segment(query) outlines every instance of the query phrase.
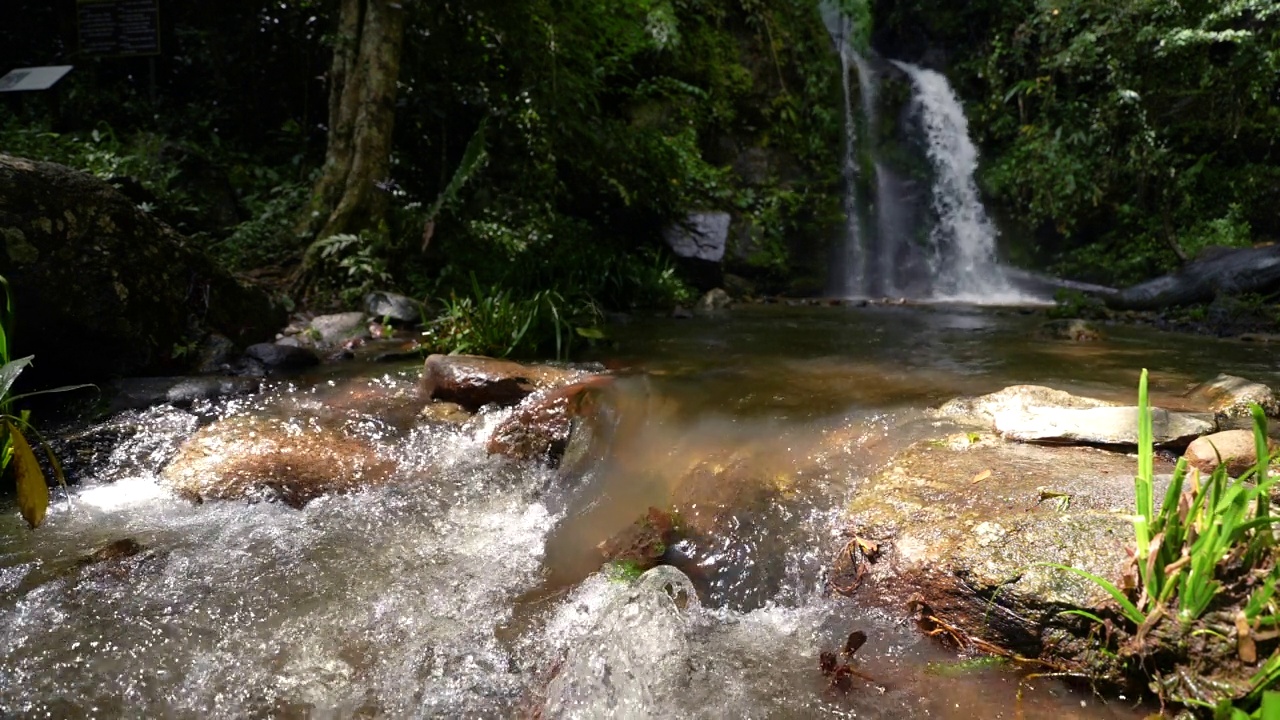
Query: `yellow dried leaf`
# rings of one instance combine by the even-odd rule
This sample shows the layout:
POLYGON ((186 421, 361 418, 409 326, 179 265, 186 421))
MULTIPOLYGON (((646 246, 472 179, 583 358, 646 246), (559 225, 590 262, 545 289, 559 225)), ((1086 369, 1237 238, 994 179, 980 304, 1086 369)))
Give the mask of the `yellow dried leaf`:
POLYGON ((32 448, 18 428, 12 422, 5 420, 6 428, 11 439, 13 454, 12 461, 15 471, 18 507, 23 517, 33 529, 39 526, 45 518, 49 503, 49 491, 42 471, 32 448))
POLYGON ((984 480, 990 477, 993 473, 992 469, 987 469, 982 471, 975 475, 973 479, 971 480, 971 484, 975 484, 984 480))

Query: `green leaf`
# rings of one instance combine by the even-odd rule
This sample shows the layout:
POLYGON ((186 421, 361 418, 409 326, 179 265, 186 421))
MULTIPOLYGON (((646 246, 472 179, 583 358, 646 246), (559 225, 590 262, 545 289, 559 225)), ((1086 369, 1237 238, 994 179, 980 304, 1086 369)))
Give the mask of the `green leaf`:
POLYGON ((17 502, 22 516, 33 529, 39 526, 44 520, 49 504, 49 490, 42 471, 29 443, 15 424, 6 418, 5 425, 12 444, 17 492, 17 502))
POLYGON ((71 385, 25 393, 9 397, 7 401, 12 402, 36 396, 55 393, 69 392, 81 389, 92 388, 97 388, 96 385, 89 383, 81 384, 71 385))
POLYGON ((603 340, 606 336, 603 330, 597 327, 578 327, 574 330, 579 336, 590 339, 597 340, 603 340))
POLYGON ((1145 620, 1145 616, 1114 584, 1103 578, 1083 570, 1055 563, 1037 563, 1035 564, 1067 571, 1095 583, 1109 594, 1117 602, 1126 618, 1135 624, 1140 626, 1145 620))
POLYGON ((11 387, 26 366, 29 366, 35 356, 27 356, 9 362, 0 367, 0 400, 8 401, 12 398, 7 398, 11 387))

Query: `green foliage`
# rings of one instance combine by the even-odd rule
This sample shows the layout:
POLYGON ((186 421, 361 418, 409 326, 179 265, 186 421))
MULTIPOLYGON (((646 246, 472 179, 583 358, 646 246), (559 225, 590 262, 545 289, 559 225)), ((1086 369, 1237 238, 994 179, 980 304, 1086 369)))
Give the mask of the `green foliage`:
POLYGON ((7 280, 0 276, 0 341, 0 476, 13 469, 19 509, 23 517, 33 529, 43 522, 49 502, 48 489, 44 474, 26 437, 26 433, 33 433, 42 446, 57 480, 65 489, 66 483, 60 464, 49 446, 30 423, 28 411, 14 412, 14 403, 23 398, 38 394, 68 391, 90 386, 86 385, 70 386, 21 395, 13 395, 12 388, 20 374, 34 359, 30 356, 15 359, 10 357, 10 341, 14 310, 7 280))
POLYGON ((1048 311, 1047 315, 1052 318, 1072 319, 1076 318, 1096 320, 1107 317, 1107 311, 1104 301, 1100 298, 1075 290, 1063 288, 1055 293, 1055 306, 1048 311))
POLYGON ((987 190, 1012 209, 1057 259, 1056 271, 1118 284, 1139 281, 1167 271, 1211 244, 1245 245, 1255 238, 1280 235, 1272 200, 1280 175, 1274 152, 1280 137, 1280 111, 1273 99, 1280 90, 1280 17, 1272 0, 1157 2, 1149 0, 983 0, 957 5, 934 0, 894 4, 876 23, 909 42, 924 27, 933 44, 951 48, 959 59, 948 71, 970 102, 968 114, 985 152, 983 180, 987 190))
MULTIPOLYGON (((1198 472, 1188 473, 1186 458, 1179 459, 1162 501, 1157 505, 1152 416, 1148 396, 1148 373, 1143 370, 1139 387, 1138 469, 1135 479, 1135 537, 1134 576, 1122 585, 1135 587, 1131 594, 1107 580, 1078 569, 1056 566, 1092 581, 1105 590, 1118 605, 1135 638, 1128 652, 1148 673, 1159 670, 1143 666, 1143 657, 1155 654, 1147 638, 1160 632, 1161 622, 1177 622, 1184 634, 1195 630, 1223 634, 1212 628, 1211 609, 1235 615, 1233 631, 1243 660, 1246 646, 1257 647, 1252 634, 1265 639, 1270 631, 1280 628, 1280 604, 1275 587, 1280 576, 1274 527, 1280 518, 1271 515, 1271 495, 1278 478, 1269 475, 1270 456, 1265 415, 1255 404, 1252 409, 1257 458, 1256 465, 1239 479, 1231 480, 1222 464, 1202 483, 1198 472), (1235 596, 1234 601, 1222 599, 1228 591, 1235 596)), ((1253 677, 1247 693, 1232 696, 1219 708, 1230 711, 1233 704, 1253 709, 1280 676, 1280 648, 1275 648, 1253 677)), ((1180 698, 1183 703, 1203 703, 1203 698, 1180 698)), ((1098 617, 1084 612, 1074 613, 1094 619, 1098 617)))
POLYGON ((600 337, 598 311, 591 305, 570 306, 558 292, 544 290, 527 297, 516 297, 511 290, 497 287, 483 288, 473 275, 471 293, 464 295, 453 294, 441 300, 445 311, 430 324, 428 343, 445 352, 487 355, 497 357, 529 357, 552 351, 557 359, 567 358, 574 345, 582 340, 600 337))

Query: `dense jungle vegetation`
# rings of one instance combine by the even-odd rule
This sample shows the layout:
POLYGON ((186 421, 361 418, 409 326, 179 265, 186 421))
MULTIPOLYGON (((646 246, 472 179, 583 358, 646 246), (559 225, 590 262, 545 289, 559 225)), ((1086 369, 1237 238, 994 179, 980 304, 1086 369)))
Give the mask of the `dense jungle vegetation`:
POLYGON ((1039 256, 1063 273, 1110 283, 1135 282, 1172 269, 1209 246, 1243 246, 1280 237, 1280 218, 1273 203, 1280 189, 1280 3, 1271 0, 983 0, 958 4, 939 0, 876 1, 874 43, 881 52, 944 66, 966 101, 971 123, 986 154, 984 185, 991 196, 1032 232, 1039 256))
MULTIPOLYGON (((405 3, 389 158, 376 181, 378 210, 327 235, 307 218, 332 131, 333 50, 343 48, 342 12, 354 0, 289 0, 285 2, 174 3, 163 7, 163 52, 150 67, 147 59, 86 58, 76 54, 74 5, 21 2, 0 54, 6 66, 74 62, 76 70, 51 93, 4 96, 0 150, 68 163, 114 181, 233 269, 270 281, 295 302, 333 304, 388 285, 422 297, 469 297, 502 288, 521 300, 546 290, 576 308, 617 309, 688 302, 692 292, 661 245, 660 229, 694 210, 729 210, 736 217, 725 270, 747 278, 761 292, 820 292, 830 243, 840 222, 838 157, 842 140, 838 69, 815 3, 804 0, 566 0, 405 3)), ((1272 199, 1280 195, 1276 148, 1280 124, 1280 5, 1272 0, 984 0, 962 4, 929 0, 843 0, 877 53, 943 69, 957 86, 984 154, 982 185, 1004 218, 1011 257, 1081 279, 1124 285, 1166 272, 1212 245, 1240 246, 1273 240, 1280 230, 1272 199)), ((706 287, 722 281, 685 275, 706 287)))

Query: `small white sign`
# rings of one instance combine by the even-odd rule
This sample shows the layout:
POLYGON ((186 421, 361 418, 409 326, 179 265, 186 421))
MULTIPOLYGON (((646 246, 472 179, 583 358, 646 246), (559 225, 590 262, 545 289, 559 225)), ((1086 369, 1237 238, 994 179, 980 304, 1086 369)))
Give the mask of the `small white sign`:
POLYGON ((54 85, 74 67, 66 64, 66 66, 51 66, 20 68, 12 70, 0 78, 0 92, 46 90, 54 85))

